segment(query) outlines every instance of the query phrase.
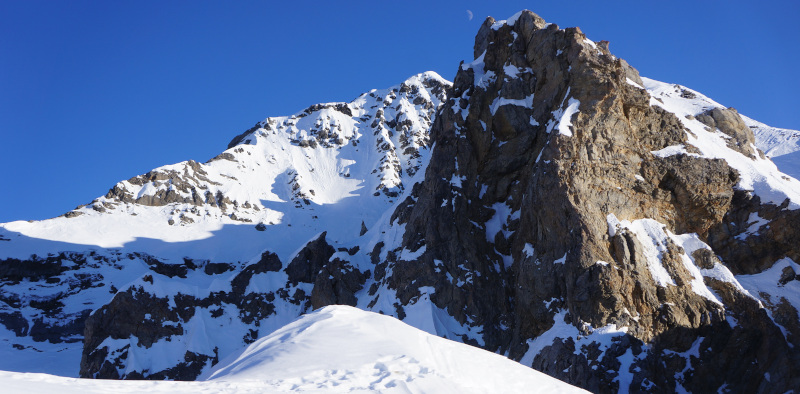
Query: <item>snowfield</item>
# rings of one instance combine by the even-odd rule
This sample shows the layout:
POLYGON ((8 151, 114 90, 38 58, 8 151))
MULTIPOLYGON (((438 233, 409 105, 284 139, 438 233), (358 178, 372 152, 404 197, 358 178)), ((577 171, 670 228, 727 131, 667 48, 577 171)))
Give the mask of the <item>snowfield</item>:
POLYGON ((585 393, 582 390, 496 354, 429 334, 391 317, 346 306, 329 306, 309 314, 257 341, 222 362, 198 382, 113 381, 66 378, 43 374, 0 372, 0 384, 6 393, 48 393, 75 394, 122 392, 181 393, 239 393, 306 392, 355 393, 368 392, 399 393, 585 393))

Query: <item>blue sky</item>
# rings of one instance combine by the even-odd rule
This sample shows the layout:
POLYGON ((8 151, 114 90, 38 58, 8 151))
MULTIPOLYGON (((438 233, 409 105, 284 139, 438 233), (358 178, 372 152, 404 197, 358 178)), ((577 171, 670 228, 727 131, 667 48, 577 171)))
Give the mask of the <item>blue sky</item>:
POLYGON ((319 2, 213 1, 25 1, 0 1, 0 222, 54 217, 103 194, 116 183, 159 166, 190 159, 205 161, 221 152, 233 137, 267 116, 290 115, 316 102, 349 101, 368 89, 389 87, 416 73, 432 70, 451 80, 461 60, 471 61, 475 33, 486 16, 504 19, 522 9, 529 9, 561 27, 580 26, 591 40, 610 40, 610 49, 650 78, 687 85, 742 113, 773 126, 800 129, 800 76, 800 2, 790 1, 645 1, 581 2, 505 1, 498 5, 488 1, 319 2))

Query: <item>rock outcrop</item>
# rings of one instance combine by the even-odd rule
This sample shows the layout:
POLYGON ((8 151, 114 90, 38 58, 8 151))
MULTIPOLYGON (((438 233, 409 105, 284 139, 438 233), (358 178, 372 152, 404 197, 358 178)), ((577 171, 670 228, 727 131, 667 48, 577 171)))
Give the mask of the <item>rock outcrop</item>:
MULTIPOLYGON (((777 205, 760 201, 757 193, 743 188, 745 174, 722 155, 711 155, 697 140, 711 135, 727 142, 717 149, 735 150, 736 160, 763 160, 752 147, 753 136, 735 110, 715 107, 685 118, 671 109, 669 100, 698 100, 698 94, 677 86, 673 96, 662 98, 647 90, 635 69, 609 52, 607 43, 593 43, 577 28, 561 29, 526 11, 508 21, 485 20, 475 40, 475 61, 459 68, 450 99, 440 111, 431 133, 435 148, 424 181, 417 185, 393 216, 393 226, 404 226, 402 241, 381 254, 380 262, 392 275, 374 277, 378 284, 396 292, 400 310, 427 292, 434 305, 480 335, 463 335, 461 339, 499 352, 558 378, 596 392, 657 391, 785 391, 798 387, 800 377, 792 318, 798 308, 782 297, 765 306, 734 279, 734 274, 758 274, 784 258, 797 259, 798 203, 777 205), (410 260, 401 254, 423 251, 410 260), (751 228, 757 217, 764 228, 751 228)), ((778 190, 797 188, 789 183, 778 186, 778 190)))

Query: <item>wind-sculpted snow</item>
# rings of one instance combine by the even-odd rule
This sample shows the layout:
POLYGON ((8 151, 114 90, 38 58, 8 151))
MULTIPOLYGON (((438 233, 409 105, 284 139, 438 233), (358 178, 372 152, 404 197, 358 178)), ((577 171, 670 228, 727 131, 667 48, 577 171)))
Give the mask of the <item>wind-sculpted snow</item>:
POLYGON ((408 393, 580 393, 584 391, 500 356, 483 350, 434 336, 405 324, 393 318, 344 306, 329 306, 304 316, 230 356, 201 378, 202 382, 143 382, 98 380, 82 381, 37 374, 14 374, 0 371, 0 382, 5 392, 48 393, 92 393, 125 392, 212 393, 314 392, 359 393, 363 392, 408 393))

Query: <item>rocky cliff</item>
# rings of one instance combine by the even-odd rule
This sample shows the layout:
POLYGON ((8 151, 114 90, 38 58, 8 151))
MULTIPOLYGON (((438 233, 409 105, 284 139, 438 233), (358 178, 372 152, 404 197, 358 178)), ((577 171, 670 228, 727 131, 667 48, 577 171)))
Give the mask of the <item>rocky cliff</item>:
MULTIPOLYGON (((238 137, 215 162, 168 167, 118 184, 109 193, 61 222, 126 213, 121 224, 156 215, 181 234, 222 220, 229 229, 212 230, 206 248, 190 241, 177 250, 169 245, 133 242, 97 252, 25 258, 23 246, 2 264, 3 278, 43 294, 80 268, 94 266, 96 277, 55 297, 36 299, 55 316, 62 311, 52 301, 68 295, 82 300, 107 283, 106 296, 92 296, 88 308, 73 310, 71 324, 41 326, 45 335, 82 342, 81 376, 110 378, 193 379, 227 355, 306 312, 331 304, 346 304, 391 315, 428 332, 488 349, 593 392, 786 392, 800 387, 800 279, 800 181, 783 175, 756 146, 750 120, 688 88, 642 78, 634 68, 610 53, 608 42, 592 42, 577 28, 562 29, 525 10, 505 21, 485 20, 475 39, 474 61, 460 65, 452 87, 429 75, 382 93, 372 92, 347 105, 321 105, 289 118, 269 119, 238 137), (241 249, 233 261, 219 249, 241 249), (367 188, 345 187, 355 178, 367 188), (114 276, 101 268, 115 266, 114 276), (368 153, 354 154, 361 145, 368 153)), ((6 307, 0 321, 18 337, 34 336, 25 308, 36 307, 17 287, 4 287, 6 307)), ((16 245, 28 245, 26 228, 6 226, 2 235, 16 245)), ((56 243, 51 250, 77 247, 56 243)))
POLYGON ((476 38, 474 62, 461 65, 449 98, 431 132, 435 148, 424 180, 395 212, 393 226, 402 226, 402 239, 376 261, 390 274, 374 280, 397 293, 398 311, 426 293, 434 305, 477 334, 462 339, 501 353, 561 379, 596 392, 637 391, 784 391, 798 387, 797 281, 791 281, 798 266, 798 181, 779 175, 753 143, 753 134, 737 113, 682 87, 643 80, 633 68, 610 53, 607 42, 593 43, 577 28, 561 29, 526 11, 507 21, 486 20, 476 38), (735 276, 773 278, 770 289, 744 289, 735 276), (786 272, 784 281, 776 278, 775 271, 786 272), (404 251, 412 251, 413 258, 403 258, 404 251))

